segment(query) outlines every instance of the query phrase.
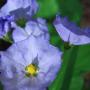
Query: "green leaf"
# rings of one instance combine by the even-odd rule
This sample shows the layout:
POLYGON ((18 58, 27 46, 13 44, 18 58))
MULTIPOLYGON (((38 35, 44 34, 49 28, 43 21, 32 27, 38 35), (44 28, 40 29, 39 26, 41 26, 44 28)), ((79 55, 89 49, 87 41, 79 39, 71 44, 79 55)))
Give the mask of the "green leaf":
POLYGON ((0 84, 0 90, 3 90, 3 87, 1 83, 0 84))
POLYGON ((61 70, 59 72, 59 74, 58 74, 56 79, 49 88, 49 90, 82 90, 83 86, 83 82, 84 78, 83 76, 86 72, 90 72, 90 45, 83 45, 81 46, 75 46, 68 50, 64 52, 63 58, 63 62, 61 70))
POLYGON ((39 7, 40 5, 39 10, 37 14, 37 18, 39 15, 39 17, 50 18, 51 16, 55 16, 58 11, 58 8, 56 0, 38 0, 39 5, 39 7))
POLYGON ((64 44, 62 40, 59 36, 53 25, 50 23, 48 23, 48 26, 50 38, 50 43, 55 46, 61 49, 62 50, 64 50, 64 44))
POLYGON ((20 18, 20 19, 16 21, 17 25, 18 25, 23 28, 23 26, 24 28, 27 20, 24 18, 20 18))
POLYGON ((81 4, 79 0, 57 0, 58 2, 59 10, 61 14, 61 15, 66 16, 68 16, 70 19, 71 20, 77 23, 79 23, 81 19, 83 13, 83 9, 81 4))
POLYGON ((12 34, 13 31, 12 30, 10 31, 4 36, 3 37, 2 39, 7 42, 12 43, 13 43, 12 34))

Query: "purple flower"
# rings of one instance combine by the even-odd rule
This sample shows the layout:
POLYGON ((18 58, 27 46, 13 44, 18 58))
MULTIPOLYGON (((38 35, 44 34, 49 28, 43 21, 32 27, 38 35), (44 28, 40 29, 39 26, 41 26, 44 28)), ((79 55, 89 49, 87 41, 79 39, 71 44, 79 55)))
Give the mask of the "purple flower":
POLYGON ((36 13, 37 9, 38 9, 38 5, 36 1, 37 0, 7 0, 7 3, 1 8, 0 12, 2 16, 4 15, 5 16, 9 14, 11 14, 15 15, 15 18, 17 18, 21 16, 21 17, 24 16, 28 16, 26 14, 30 15, 30 16, 36 13))
POLYGON ((52 83, 56 76, 59 69, 60 69, 61 65, 61 58, 62 52, 61 52, 55 47, 46 42, 45 40, 41 38, 42 39, 37 39, 37 37, 33 36, 31 36, 26 39, 22 41, 15 43, 9 48, 6 50, 8 51, 0 52, 0 72, 1 72, 0 76, 0 80, 4 86, 4 90, 46 90, 45 88, 52 83))
POLYGON ((4 17, 0 17, 0 38, 4 38, 2 37, 4 36, 10 31, 11 27, 11 23, 13 22, 14 18, 13 16, 4 16, 6 17, 2 16, 4 17))
POLYGON ((59 35, 62 39, 63 40, 66 42, 69 42, 70 44, 77 45, 87 44, 90 43, 90 28, 80 29, 82 28, 78 27, 73 23, 69 22, 70 21, 66 18, 68 17, 62 18, 61 16, 57 16, 54 22, 54 27, 55 25, 56 31, 57 31, 59 35))
POLYGON ((14 27, 13 35, 12 36, 15 42, 17 42, 25 39, 29 37, 30 36, 34 36, 38 38, 39 37, 40 37, 48 41, 49 41, 48 26, 47 28, 46 21, 45 20, 41 18, 37 18, 36 20, 31 20, 27 22, 25 28, 22 28, 16 25, 16 24, 12 27, 14 27))

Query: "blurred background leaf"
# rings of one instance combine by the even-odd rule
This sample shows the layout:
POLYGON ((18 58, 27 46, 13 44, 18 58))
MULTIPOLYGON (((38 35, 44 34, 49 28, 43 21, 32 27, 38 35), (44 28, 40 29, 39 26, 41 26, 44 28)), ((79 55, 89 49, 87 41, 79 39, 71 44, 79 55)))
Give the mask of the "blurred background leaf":
POLYGON ((37 16, 45 18, 52 18, 50 17, 55 16, 59 9, 57 5, 57 4, 56 0, 38 0, 39 6, 40 4, 39 10, 37 14, 37 16))
POLYGON ((64 16, 68 16, 70 20, 71 20, 77 23, 81 23, 80 22, 82 15, 83 12, 81 11, 83 11, 82 6, 80 2, 80 0, 55 0, 58 1, 59 10, 62 15, 64 16))

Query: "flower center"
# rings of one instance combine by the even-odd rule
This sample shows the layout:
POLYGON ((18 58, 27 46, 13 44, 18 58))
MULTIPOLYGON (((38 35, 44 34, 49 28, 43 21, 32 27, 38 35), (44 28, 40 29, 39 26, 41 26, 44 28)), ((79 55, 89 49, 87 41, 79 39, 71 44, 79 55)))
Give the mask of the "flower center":
POLYGON ((33 64, 29 64, 29 65, 25 67, 26 75, 26 76, 30 77, 31 76, 36 76, 38 72, 38 67, 37 66, 33 64))

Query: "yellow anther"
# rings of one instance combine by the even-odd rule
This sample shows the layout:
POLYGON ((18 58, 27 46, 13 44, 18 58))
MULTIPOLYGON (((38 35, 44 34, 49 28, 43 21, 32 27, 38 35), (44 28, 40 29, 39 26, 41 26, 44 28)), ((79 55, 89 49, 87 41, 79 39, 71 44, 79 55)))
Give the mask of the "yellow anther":
POLYGON ((29 76, 33 76, 37 74, 38 69, 35 65, 31 64, 27 66, 26 65, 25 71, 26 69, 26 75, 29 76))

